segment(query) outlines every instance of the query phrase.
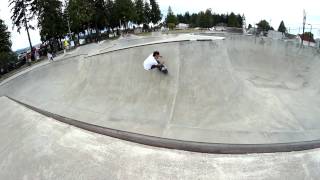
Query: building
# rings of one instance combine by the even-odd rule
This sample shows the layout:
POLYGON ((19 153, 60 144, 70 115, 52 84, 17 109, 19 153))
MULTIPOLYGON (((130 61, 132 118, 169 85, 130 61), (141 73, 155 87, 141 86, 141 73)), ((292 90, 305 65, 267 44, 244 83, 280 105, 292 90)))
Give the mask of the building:
POLYGON ((189 24, 180 23, 176 25, 176 29, 185 29, 189 28, 189 24))
POLYGON ((269 30, 267 36, 268 37, 274 39, 281 39, 285 38, 285 34, 281 32, 272 30, 269 30))

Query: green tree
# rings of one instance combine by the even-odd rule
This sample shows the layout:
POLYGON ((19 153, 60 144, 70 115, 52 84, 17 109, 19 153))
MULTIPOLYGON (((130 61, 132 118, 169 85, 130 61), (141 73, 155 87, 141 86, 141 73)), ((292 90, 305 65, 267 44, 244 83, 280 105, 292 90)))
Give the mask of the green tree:
POLYGON ((190 27, 198 27, 199 25, 199 19, 198 16, 199 18, 198 14, 194 13, 193 13, 190 18, 190 27))
POLYGON ((186 23, 185 17, 181 14, 177 14, 177 19, 178 23, 186 23))
POLYGON ((191 19, 190 14, 189 12, 185 12, 184 17, 185 22, 186 24, 190 24, 190 17, 191 19))
POLYGON ((272 29, 268 22, 265 20, 261 20, 258 24, 257 22, 258 30, 263 31, 268 31, 272 29))
POLYGON ((92 18, 94 14, 94 8, 92 7, 92 3, 91 3, 87 0, 69 0, 69 1, 66 8, 66 12, 69 17, 70 22, 71 30, 76 33, 82 32, 89 27, 90 23, 92 22, 92 18))
POLYGON ((64 20, 64 18, 62 10, 62 3, 58 0, 51 0, 50 2, 46 0, 38 0, 37 3, 38 24, 40 31, 41 40, 43 41, 47 41, 53 38, 56 39, 60 39, 66 34, 67 30, 66 23, 64 20))
POLYGON ((242 27, 243 25, 243 20, 245 20, 245 17, 243 13, 242 17, 239 13, 237 16, 236 14, 238 25, 237 27, 242 27))
POLYGON ((115 0, 115 11, 114 11, 116 18, 120 23, 120 20, 123 26, 124 24, 125 29, 127 28, 127 24, 129 21, 133 21, 135 17, 135 11, 133 2, 130 0, 115 0))
POLYGON ((168 27, 170 23, 171 26, 171 29, 174 28, 174 27, 178 22, 177 18, 174 14, 170 6, 169 5, 168 10, 167 16, 165 21, 168 27))
POLYGON ((136 23, 140 25, 140 24, 144 22, 144 5, 143 0, 135 0, 135 9, 136 19, 136 23))
POLYGON ((108 24, 112 29, 118 26, 119 24, 119 22, 116 17, 114 1, 110 0, 106 0, 106 14, 108 18, 107 24, 108 22, 108 24))
POLYGON ((198 15, 198 19, 199 25, 201 28, 205 28, 207 26, 208 22, 208 21, 207 17, 206 17, 204 12, 202 10, 198 15))
POLYGON ((206 23, 205 28, 209 28, 213 26, 212 9, 211 11, 211 9, 207 9, 205 12, 205 19, 206 23))
POLYGON ((10 40, 10 32, 8 32, 7 27, 2 19, 0 19, 0 72, 4 71, 2 70, 7 70, 9 62, 16 61, 17 58, 16 57, 15 53, 12 52, 11 47, 12 44, 10 40))
POLYGON ((10 32, 7 31, 8 28, 7 27, 4 23, 4 22, 1 18, 0 21, 0 51, 3 52, 7 52, 11 50, 11 46, 12 44, 10 40, 10 32))
POLYGON ((150 18, 151 14, 151 10, 150 5, 147 1, 145 1, 144 8, 144 19, 143 23, 145 24, 149 24, 151 21, 151 16, 150 18))
POLYGON ((248 29, 252 28, 252 25, 250 23, 248 26, 248 29))
POLYGON ((231 27, 240 27, 240 25, 238 21, 237 17, 232 11, 228 18, 228 26, 231 27))
POLYGON ((201 11, 198 15, 198 18, 199 26, 203 28, 209 28, 213 26, 213 21, 212 16, 211 9, 207 9, 205 12, 201 11))
POLYGON ((287 32, 287 30, 283 21, 282 20, 278 28, 279 33, 280 32, 285 33, 287 32))
POLYGON ((97 40, 101 39, 101 30, 105 28, 108 24, 108 14, 106 1, 102 0, 90 0, 93 7, 93 14, 90 25, 92 26, 90 27, 96 30, 95 38, 97 40))
POLYGON ((12 6, 13 6, 11 10, 13 13, 12 17, 11 15, 11 19, 13 22, 14 26, 18 27, 17 28, 17 31, 20 32, 21 27, 24 27, 27 33, 29 42, 30 49, 32 49, 32 45, 29 32, 29 29, 34 29, 34 28, 29 22, 34 18, 36 10, 36 1, 34 0, 9 0, 9 7, 12 6))
POLYGON ((106 7, 106 2, 103 0, 94 0, 93 5, 94 9, 93 16, 94 14, 93 24, 95 29, 99 31, 98 32, 104 28, 108 23, 106 7))
POLYGON ((145 30, 149 29, 149 24, 151 21, 151 10, 150 5, 147 0, 146 2, 145 0, 144 7, 144 12, 143 25, 143 29, 145 30))
POLYGON ((213 13, 212 17, 213 25, 214 26, 218 24, 219 20, 219 15, 214 13, 213 13))
POLYGON ((153 24, 157 24, 162 18, 162 16, 158 3, 157 4, 156 0, 150 0, 151 10, 150 14, 151 18, 152 19, 150 19, 153 24))

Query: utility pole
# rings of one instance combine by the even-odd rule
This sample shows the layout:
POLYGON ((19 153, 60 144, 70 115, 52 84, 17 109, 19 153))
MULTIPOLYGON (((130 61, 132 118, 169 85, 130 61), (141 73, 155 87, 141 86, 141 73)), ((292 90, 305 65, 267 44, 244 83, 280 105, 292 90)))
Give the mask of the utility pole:
POLYGON ((312 36, 312 24, 307 24, 311 26, 310 31, 309 37, 308 40, 309 38, 308 46, 310 46, 310 42, 312 38, 311 34, 312 36))
POLYGON ((304 31, 305 30, 306 18, 306 13, 304 9, 303 12, 303 29, 302 36, 300 37, 302 41, 301 42, 301 48, 303 45, 304 31))

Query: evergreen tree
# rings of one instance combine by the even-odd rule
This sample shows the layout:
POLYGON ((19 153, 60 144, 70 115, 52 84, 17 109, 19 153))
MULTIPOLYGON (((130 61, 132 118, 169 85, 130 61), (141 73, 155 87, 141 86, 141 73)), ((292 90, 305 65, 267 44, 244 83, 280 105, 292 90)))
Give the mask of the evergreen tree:
POLYGON ((157 24, 162 18, 162 16, 158 3, 157 4, 156 0, 150 0, 151 9, 150 16, 151 14, 151 19, 150 19, 153 24, 157 24))
POLYGON ((129 21, 133 21, 135 17, 135 11, 133 2, 130 0, 115 0, 115 11, 114 11, 116 18, 120 23, 121 20, 122 26, 123 24, 125 28, 127 28, 127 24, 129 21))
POLYGON ((242 16, 239 14, 235 17, 237 17, 237 22, 238 26, 235 27, 239 27, 239 28, 243 26, 243 21, 245 18, 244 13, 242 16))
POLYGON ((11 15, 11 19, 13 22, 14 26, 18 27, 17 28, 17 31, 20 32, 21 27, 24 27, 27 33, 29 42, 30 49, 32 49, 32 45, 29 32, 29 29, 34 29, 34 28, 29 22, 34 18, 36 10, 36 1, 34 0, 9 0, 9 7, 12 6, 13 6, 11 10, 13 13, 12 17, 11 15))
POLYGON ((213 26, 212 9, 211 11, 211 9, 207 9, 205 12, 205 22, 206 22, 204 27, 207 28, 209 28, 213 26))
POLYGON ((115 14, 116 14, 115 11, 115 6, 113 1, 111 0, 106 0, 106 15, 108 18, 108 24, 112 29, 118 26, 119 26, 119 22, 116 17, 115 14))
POLYGON ((170 6, 169 5, 168 12, 168 13, 165 21, 167 25, 170 29, 174 28, 175 26, 178 22, 177 18, 174 14, 170 6))
POLYGON ((136 23, 140 25, 140 24, 144 22, 144 5, 143 0, 135 0, 135 9, 136 19, 136 23))
POLYGON ((71 30, 76 33, 82 32, 89 27, 89 26, 92 21, 92 19, 94 12, 93 13, 94 8, 92 7, 92 3, 91 3, 87 0, 69 0, 68 4, 67 5, 66 11, 68 14, 70 21, 71 30))
POLYGON ((278 28, 279 33, 280 32, 285 33, 287 32, 287 30, 283 21, 282 20, 278 28))
POLYGON ((225 24, 227 24, 229 15, 228 13, 226 14, 221 14, 221 22, 225 24))
POLYGON ((232 12, 231 13, 228 18, 228 26, 231 27, 240 27, 240 23, 239 23, 236 15, 232 12))
POLYGON ((198 18, 199 26, 202 28, 208 28, 212 27, 213 23, 212 15, 211 10, 212 9, 207 9, 205 12, 201 11, 198 15, 199 20, 198 18))
POLYGON ((193 13, 190 18, 190 26, 193 27, 198 27, 199 25, 198 14, 194 13, 193 13))
POLYGON ((198 15, 198 19, 199 25, 201 28, 205 28, 208 22, 207 23, 207 19, 204 12, 202 10, 198 15))
POLYGON ((3 73, 3 71, 8 71, 8 63, 16 61, 17 57, 16 57, 15 53, 12 52, 11 47, 12 44, 10 40, 10 32, 8 32, 7 27, 2 19, 0 19, 0 72, 3 73))
POLYGON ((143 29, 149 29, 149 25, 148 25, 151 21, 151 13, 150 4, 146 1, 145 0, 144 7, 144 17, 143 22, 144 26, 143 24, 143 29))
POLYGON ((217 25, 219 22, 219 15, 214 13, 212 16, 213 26, 217 25))
POLYGON ((188 12, 187 11, 184 15, 184 19, 186 24, 190 24, 190 13, 188 12))
POLYGON ((92 24, 93 24, 94 28, 100 32, 99 30, 101 30, 105 28, 105 27, 108 23, 106 7, 106 4, 104 0, 94 0, 93 5, 94 11, 93 9, 93 14, 94 16, 92 24))
POLYGON ((7 27, 4 23, 4 22, 1 18, 0 21, 0 52, 7 52, 11 50, 11 46, 12 44, 10 40, 10 32, 8 32, 7 27))
POLYGON ((62 3, 58 0, 52 0, 49 2, 45 0, 38 0, 37 4, 38 22, 38 26, 40 30, 40 34, 42 42, 43 41, 47 41, 51 39, 52 38, 56 39, 61 38, 66 34, 67 30, 66 24, 64 21, 64 19, 62 11, 62 3))
POLYGON ((261 20, 258 24, 257 22, 258 30, 263 31, 268 31, 272 29, 268 22, 265 20, 261 20))
POLYGON ((198 13, 193 13, 191 16, 187 11, 183 16, 179 14, 177 16, 178 21, 186 23, 190 25, 190 27, 196 27, 209 28, 216 25, 227 25, 233 27, 242 27, 243 23, 244 15, 241 16, 240 14, 236 15, 232 12, 230 15, 226 14, 218 14, 212 13, 212 9, 207 9, 205 12, 201 11, 198 13))
POLYGON ((185 17, 181 14, 177 14, 177 19, 178 23, 186 23, 185 17))

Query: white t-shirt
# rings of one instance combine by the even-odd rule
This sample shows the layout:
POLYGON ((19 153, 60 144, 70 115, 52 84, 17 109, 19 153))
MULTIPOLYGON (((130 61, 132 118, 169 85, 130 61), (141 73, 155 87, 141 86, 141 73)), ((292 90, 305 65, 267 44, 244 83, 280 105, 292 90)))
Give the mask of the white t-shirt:
POLYGON ((153 54, 151 54, 151 56, 150 54, 144 62, 143 65, 145 70, 151 70, 152 65, 158 65, 158 63, 154 57, 153 58, 153 54))

